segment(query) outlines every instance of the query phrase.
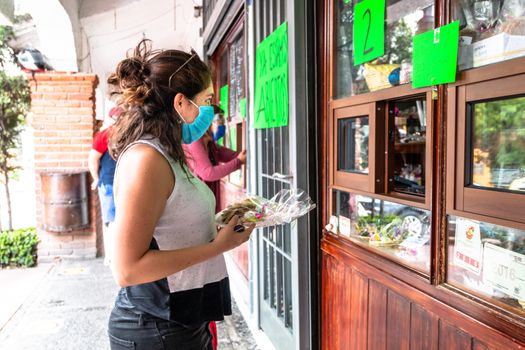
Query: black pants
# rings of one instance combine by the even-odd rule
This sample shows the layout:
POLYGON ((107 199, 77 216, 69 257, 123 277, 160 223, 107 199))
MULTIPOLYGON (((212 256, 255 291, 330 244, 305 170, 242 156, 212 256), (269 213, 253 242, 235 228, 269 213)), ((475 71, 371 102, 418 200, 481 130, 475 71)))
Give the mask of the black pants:
POLYGON ((212 350, 211 335, 209 329, 209 322, 195 325, 184 325, 177 322, 169 321, 152 316, 148 314, 137 314, 133 312, 115 307, 111 313, 109 321, 108 332, 111 348, 113 350, 131 349, 144 350, 212 350))

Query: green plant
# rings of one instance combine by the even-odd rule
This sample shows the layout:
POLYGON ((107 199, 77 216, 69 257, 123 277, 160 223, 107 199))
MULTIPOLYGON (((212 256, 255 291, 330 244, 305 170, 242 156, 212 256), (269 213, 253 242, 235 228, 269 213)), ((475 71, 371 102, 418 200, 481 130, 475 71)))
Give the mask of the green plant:
POLYGON ((8 214, 8 229, 12 230, 12 221, 11 200, 9 188, 9 177, 16 168, 13 164, 12 160, 16 157, 15 149, 19 147, 20 141, 19 136, 22 130, 26 115, 29 110, 30 104, 30 89, 26 77, 19 72, 15 74, 12 68, 16 65, 14 55, 14 51, 10 48, 8 43, 14 38, 14 32, 12 27, 4 26, 0 26, 0 172, 3 176, 3 182, 6 194, 8 214))
POLYGON ((36 265, 38 237, 35 228, 28 228, 26 229, 21 229, 10 231, 4 231, 0 233, 0 267, 13 266, 21 266, 30 267, 36 265))

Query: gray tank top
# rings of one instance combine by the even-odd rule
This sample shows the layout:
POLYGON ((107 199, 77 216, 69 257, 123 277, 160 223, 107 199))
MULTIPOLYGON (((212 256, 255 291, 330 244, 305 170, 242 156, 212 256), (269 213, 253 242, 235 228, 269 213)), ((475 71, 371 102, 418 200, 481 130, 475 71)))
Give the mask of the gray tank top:
MULTIPOLYGON (((195 313, 201 307, 203 295, 216 300, 219 310, 201 310, 201 316, 198 320, 207 320, 222 319, 222 314, 226 315, 230 314, 229 288, 228 277, 224 258, 222 254, 203 262, 192 266, 170 276, 163 280, 122 289, 117 300, 117 306, 144 311, 163 318, 177 320, 182 322, 187 321, 188 313, 195 313)), ((189 172, 184 172, 180 164, 172 159, 163 148, 158 139, 146 137, 129 145, 122 154, 134 146, 140 144, 144 144, 154 148, 167 159, 175 176, 175 185, 166 203, 165 208, 155 228, 150 249, 169 250, 179 249, 208 243, 216 237, 215 212, 215 198, 208 186, 189 172)), ((213 300, 209 300, 204 304, 213 304, 213 300)), ((119 215, 117 206, 115 215, 119 215)))

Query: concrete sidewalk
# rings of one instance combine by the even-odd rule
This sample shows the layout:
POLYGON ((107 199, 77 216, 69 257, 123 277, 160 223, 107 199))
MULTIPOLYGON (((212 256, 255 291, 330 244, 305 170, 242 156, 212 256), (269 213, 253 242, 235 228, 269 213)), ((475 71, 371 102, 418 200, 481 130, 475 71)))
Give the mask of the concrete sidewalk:
MULTIPOLYGON (((104 266, 101 259, 81 261, 65 261, 54 264, 42 265, 35 269, 0 270, 0 295, 1 305, 0 322, 0 349, 11 350, 52 350, 88 350, 109 349, 106 331, 108 318, 118 288, 113 279, 108 267, 104 266)), ((223 322, 218 323, 219 341, 219 350, 239 349, 257 349, 251 334, 234 304, 234 315, 223 322)))

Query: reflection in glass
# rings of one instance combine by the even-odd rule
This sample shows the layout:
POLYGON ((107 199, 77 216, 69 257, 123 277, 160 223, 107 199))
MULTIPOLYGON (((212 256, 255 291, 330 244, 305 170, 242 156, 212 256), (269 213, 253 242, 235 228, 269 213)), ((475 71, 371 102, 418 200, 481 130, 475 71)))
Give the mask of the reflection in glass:
POLYGON ((334 211, 331 215, 336 215, 339 220, 338 232, 343 235, 358 243, 375 249, 389 257, 393 258, 421 271, 428 272, 430 267, 430 232, 431 215, 429 211, 409 206, 346 192, 335 190, 333 194, 335 201, 334 211))
POLYGON ((525 314, 525 231, 462 218, 454 216, 448 216, 448 268, 447 272, 448 282, 474 292, 487 299, 500 302, 518 310, 525 314))
POLYGON ((338 170, 343 171, 363 173, 368 173, 368 158, 369 136, 369 132, 368 117, 359 117, 355 118, 338 119, 338 141, 337 146, 338 158, 338 170))
POLYGON ((426 135, 426 101, 422 98, 417 100, 392 102, 390 105, 390 115, 392 128, 390 144, 393 149, 393 157, 391 158, 393 170, 393 177, 392 182, 394 191, 424 196, 425 192, 425 169, 426 135))
POLYGON ((464 70, 510 59, 525 55, 525 2, 521 0, 454 0, 452 8, 452 19, 460 21, 460 45, 458 59, 459 70, 464 70))
POLYGON ((472 115, 471 170, 470 184, 474 186, 522 192, 525 190, 525 97, 472 104, 472 115))
POLYGON ((336 35, 335 49, 336 53, 334 85, 336 98, 354 95, 382 89, 397 85, 410 83, 412 68, 411 60, 412 54, 412 40, 414 35, 433 29, 434 25, 434 2, 430 0, 387 0, 385 31, 385 55, 375 60, 362 65, 354 66, 353 61, 353 29, 354 7, 358 0, 337 0, 336 5, 336 21, 335 25, 336 35))

